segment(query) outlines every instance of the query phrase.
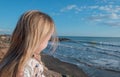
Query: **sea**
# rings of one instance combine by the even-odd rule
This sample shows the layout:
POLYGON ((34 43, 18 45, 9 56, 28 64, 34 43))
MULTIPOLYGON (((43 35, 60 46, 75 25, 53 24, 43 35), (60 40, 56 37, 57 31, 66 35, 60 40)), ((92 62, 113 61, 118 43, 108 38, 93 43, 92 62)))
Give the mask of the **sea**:
MULTIPOLYGON (((60 38, 67 38, 71 40, 63 41, 59 42, 56 50, 53 55, 56 59, 57 58, 62 61, 73 64, 78 66, 78 68, 82 69, 88 76, 89 77, 120 77, 120 37, 91 37, 69 36, 60 36, 60 38)), ((48 47, 43 51, 48 54, 49 54, 48 50, 47 50, 51 44, 49 41, 48 47)))

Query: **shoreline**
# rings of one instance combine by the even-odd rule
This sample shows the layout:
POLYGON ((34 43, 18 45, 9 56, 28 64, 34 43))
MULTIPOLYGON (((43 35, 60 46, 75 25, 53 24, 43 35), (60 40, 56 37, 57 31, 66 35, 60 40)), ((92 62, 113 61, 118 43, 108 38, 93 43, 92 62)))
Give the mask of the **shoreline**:
MULTIPOLYGON (((81 63, 80 66, 74 65, 76 64, 68 63, 66 60, 66 62, 59 59, 53 56, 43 53, 41 53, 42 61, 45 66, 46 66, 45 69, 45 73, 46 77, 120 77, 120 72, 107 69, 105 69, 94 67, 90 65, 87 65, 87 64, 83 66, 81 63), (65 76, 62 76, 63 75, 65 76)), ((1 60, 3 56, 4 56, 6 52, 9 47, 9 37, 5 38, 7 36, 1 38, 3 39, 0 39, 0 60, 1 60)), ((60 41, 68 41, 68 39, 63 39, 60 41)))
POLYGON ((60 61, 59 59, 55 58, 52 56, 45 54, 41 54, 41 59, 45 66, 50 70, 58 73, 63 75, 67 75, 69 77, 88 77, 86 73, 85 75, 85 72, 82 72, 84 71, 77 66, 76 65, 65 62, 60 61))

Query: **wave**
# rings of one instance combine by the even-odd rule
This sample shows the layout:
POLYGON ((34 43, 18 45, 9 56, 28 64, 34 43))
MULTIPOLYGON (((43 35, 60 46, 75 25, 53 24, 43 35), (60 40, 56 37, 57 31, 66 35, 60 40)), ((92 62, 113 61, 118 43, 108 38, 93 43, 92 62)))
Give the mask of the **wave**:
POLYGON ((87 50, 89 51, 89 50, 93 51, 92 48, 96 49, 96 52, 109 55, 118 57, 119 59, 120 57, 120 51, 113 50, 109 49, 102 48, 95 46, 90 46, 84 45, 82 46, 87 46, 87 50))
MULTIPOLYGON (((112 46, 117 47, 119 47, 120 45, 110 44, 102 42, 96 42, 82 41, 78 41, 70 40, 72 41, 68 41, 70 42, 79 44, 84 46, 87 47, 86 50, 91 50, 92 52, 91 48, 97 49, 95 50, 101 53, 106 54, 113 56, 119 57, 120 59, 120 50, 119 52, 120 48, 117 48, 118 50, 113 49, 115 50, 111 49, 110 48, 112 47, 107 48, 109 49, 101 47, 100 46, 100 45, 105 46, 110 46, 114 47, 112 46), (88 44, 83 44, 83 43, 87 43, 88 44), (81 44, 81 42, 82 42, 82 43, 81 44), (91 46, 91 44, 92 44, 92 45, 91 46), (101 51, 98 51, 99 50, 101 51), (116 54, 116 55, 115 56, 115 54, 116 54)), ((76 48, 79 49, 79 48, 80 47, 76 48)), ((73 46, 73 48, 74 48, 74 47, 73 46)))
MULTIPOLYGON (((77 64, 78 63, 82 64, 84 64, 86 66, 93 67, 97 69, 100 69, 109 71, 116 72, 120 73, 120 68, 115 68, 107 65, 107 64, 103 66, 99 64, 96 64, 85 61, 85 59, 81 58, 77 58, 69 56, 64 55, 56 54, 56 55, 60 57, 55 57, 59 59, 61 58, 61 57, 65 59, 66 58, 70 60, 69 62, 67 59, 67 61, 62 59, 62 61, 68 62, 73 64, 75 64, 75 63, 73 63, 76 61, 77 63, 76 63, 76 66, 77 64), (74 61, 74 62, 73 62, 70 61, 73 61, 74 61)), ((95 61, 94 59, 93 62, 95 61)), ((96 61, 98 61, 97 59, 96 61)))
POLYGON ((103 42, 91 41, 79 40, 80 41, 70 40, 66 42, 79 43, 85 43, 95 45, 100 45, 107 46, 111 46, 120 47, 120 45, 118 44, 114 44, 107 42, 103 42))
POLYGON ((120 60, 119 62, 120 57, 120 53, 118 51, 102 48, 98 46, 100 45, 91 45, 78 42, 76 44, 75 40, 73 44, 73 42, 65 43, 60 43, 58 46, 56 54, 59 55, 59 58, 63 58, 63 61, 67 61, 71 63, 73 63, 77 62, 76 64, 77 66, 77 63, 86 65, 92 67, 94 67, 98 69, 103 69, 108 71, 119 72, 120 74, 120 67, 115 65, 116 64, 112 64, 112 63, 116 63, 117 64, 116 60, 117 62, 118 60, 118 65, 120 64, 120 60), (106 60, 100 59, 102 58, 106 58, 107 55, 107 59, 106 60), (97 59, 98 55, 102 57, 98 59, 98 57, 97 59), (82 53, 88 53, 87 55, 82 53), (90 55, 92 57, 87 57, 90 55), (104 55, 99 55, 102 54, 104 55))
POLYGON ((83 44, 80 44, 83 45, 83 47, 79 47, 77 46, 76 48, 75 46, 66 45, 66 44, 59 44, 59 46, 62 46, 62 47, 72 48, 72 49, 78 50, 82 52, 82 51, 91 51, 91 52, 97 52, 97 53, 106 54, 106 55, 114 56, 120 58, 120 52, 117 51, 114 51, 114 50, 104 49, 104 48, 100 48, 96 46, 83 45, 83 44), (94 49, 91 48, 94 48, 94 49), (94 50, 95 49, 95 50, 94 50))

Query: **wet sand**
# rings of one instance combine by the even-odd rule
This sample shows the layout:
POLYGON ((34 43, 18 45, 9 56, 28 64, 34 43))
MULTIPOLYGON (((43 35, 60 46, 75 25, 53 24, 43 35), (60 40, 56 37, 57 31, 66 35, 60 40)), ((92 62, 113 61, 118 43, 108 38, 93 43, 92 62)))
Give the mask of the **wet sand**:
POLYGON ((75 65, 60 61, 59 59, 55 58, 52 56, 44 54, 40 55, 42 56, 42 61, 46 67, 50 70, 54 71, 63 75, 67 75, 69 77, 87 77, 87 75, 79 68, 75 65))

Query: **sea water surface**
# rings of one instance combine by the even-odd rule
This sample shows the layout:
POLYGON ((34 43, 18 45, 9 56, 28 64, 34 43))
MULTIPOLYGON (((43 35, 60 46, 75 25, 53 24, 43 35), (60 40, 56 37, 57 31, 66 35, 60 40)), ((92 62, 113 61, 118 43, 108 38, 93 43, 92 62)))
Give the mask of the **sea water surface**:
MULTIPOLYGON (((83 69, 83 71, 87 73, 89 77, 120 77, 120 38, 118 37, 83 37, 67 36, 61 36, 61 38, 67 38, 71 40, 67 41, 63 41, 59 42, 58 46, 56 50, 56 51, 53 56, 63 61, 74 64, 83 69)), ((51 43, 49 43, 48 47, 46 48, 44 52, 47 53, 49 53, 50 52, 47 52, 47 48, 51 45, 51 43)))

